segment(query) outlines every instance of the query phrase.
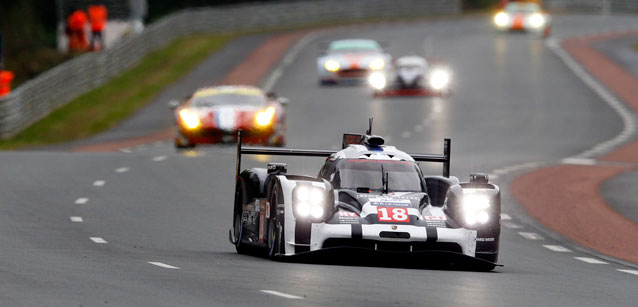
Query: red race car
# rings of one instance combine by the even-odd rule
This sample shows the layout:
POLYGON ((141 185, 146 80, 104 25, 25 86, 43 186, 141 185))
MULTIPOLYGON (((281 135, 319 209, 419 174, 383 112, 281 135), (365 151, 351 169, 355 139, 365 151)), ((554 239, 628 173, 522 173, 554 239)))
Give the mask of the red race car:
POLYGON ((199 144, 228 143, 237 142, 237 131, 242 129, 242 143, 276 146, 283 146, 285 142, 285 106, 287 99, 264 93, 261 89, 250 86, 217 86, 199 89, 182 103, 173 100, 169 105, 173 111, 176 124, 176 135, 174 141, 176 148, 191 148, 199 144))

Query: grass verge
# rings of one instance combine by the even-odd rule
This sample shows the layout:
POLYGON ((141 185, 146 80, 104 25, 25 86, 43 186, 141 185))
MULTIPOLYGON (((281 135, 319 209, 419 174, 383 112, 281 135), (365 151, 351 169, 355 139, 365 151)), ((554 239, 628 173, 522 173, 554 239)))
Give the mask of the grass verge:
POLYGON ((0 149, 12 149, 58 143, 84 138, 109 129, 138 110, 145 105, 164 88, 185 74, 210 55, 214 51, 223 46, 236 35, 232 34, 219 34, 209 35, 199 34, 177 39, 167 47, 151 53, 132 69, 115 78, 104 85, 94 89, 76 98, 69 103, 53 111, 50 115, 35 123, 17 135, 9 139, 0 141, 0 149))

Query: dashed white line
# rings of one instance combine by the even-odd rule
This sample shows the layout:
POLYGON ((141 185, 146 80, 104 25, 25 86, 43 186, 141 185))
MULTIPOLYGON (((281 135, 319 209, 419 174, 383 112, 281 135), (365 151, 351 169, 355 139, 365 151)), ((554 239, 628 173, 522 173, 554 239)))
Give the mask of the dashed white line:
POLYGON ((535 233, 531 232, 519 232, 519 236, 520 235, 527 239, 532 240, 542 240, 543 238, 539 235, 535 233))
POLYGON ((161 267, 171 269, 181 269, 178 267, 170 265, 160 262, 147 262, 150 264, 161 267))
POLYGON ((79 216, 71 216, 70 218, 71 222, 81 223, 83 222, 83 218, 79 216))
POLYGON ((596 164, 596 160, 594 159, 582 158, 578 158, 572 157, 570 158, 566 158, 561 161, 563 165, 564 164, 584 165, 594 165, 596 164))
POLYGON ((505 213, 501 213, 501 220, 511 220, 511 216, 505 213))
POLYGON ((77 204, 85 204, 90 200, 87 198, 79 198, 77 199, 76 199, 74 203, 77 204))
POLYGON ((95 243, 101 244, 105 244, 108 243, 107 241, 100 237, 90 237, 91 240, 95 243))
POLYGON ((152 157, 152 161, 157 162, 165 160, 168 157, 164 156, 157 156, 153 158, 152 157))
POLYGON ((122 167, 118 168, 114 171, 117 173, 124 173, 129 171, 130 169, 127 167, 122 167))
POLYGON ((93 182, 93 186, 100 187, 105 185, 105 181, 103 180, 97 180, 93 182))
POLYGON ((557 252, 570 252, 572 251, 562 246, 556 245, 544 245, 542 246, 550 250, 557 252))
POLYGON ((507 228, 514 229, 519 229, 523 227, 519 225, 514 223, 508 222, 504 222, 501 224, 507 228))
POLYGON ((638 270, 634 270, 622 269, 617 269, 617 271, 618 271, 630 274, 637 275, 638 275, 638 270))
POLYGON ((119 151, 125 153, 130 153, 133 151, 129 148, 120 148, 119 151))
POLYGON ((286 298, 291 299, 303 299, 303 297, 298 296, 284 293, 276 291, 270 290, 260 290, 261 292, 269 294, 286 298))
POLYGON ((576 259, 587 263, 594 264, 608 264, 608 263, 594 258, 584 257, 573 257, 576 259))

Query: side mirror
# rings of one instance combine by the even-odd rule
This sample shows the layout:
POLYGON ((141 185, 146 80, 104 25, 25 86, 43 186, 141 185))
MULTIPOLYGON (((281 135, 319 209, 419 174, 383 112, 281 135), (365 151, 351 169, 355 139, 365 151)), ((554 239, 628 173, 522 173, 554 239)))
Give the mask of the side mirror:
POLYGON ((179 101, 174 99, 175 100, 170 100, 168 103, 168 107, 170 110, 174 110, 179 107, 180 103, 179 101))
POLYGON ((289 101, 289 99, 285 97, 281 97, 277 98, 277 100, 281 105, 285 107, 286 106, 288 105, 289 101))

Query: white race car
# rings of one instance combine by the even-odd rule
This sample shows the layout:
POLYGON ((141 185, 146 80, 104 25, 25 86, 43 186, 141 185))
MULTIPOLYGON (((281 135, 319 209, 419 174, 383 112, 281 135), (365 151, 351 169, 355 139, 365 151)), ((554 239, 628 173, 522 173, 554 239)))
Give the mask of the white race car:
POLYGON ((401 57, 396 59, 392 68, 382 72, 374 72, 369 75, 368 80, 369 84, 374 90, 374 95, 383 97, 392 96, 442 96, 448 94, 451 90, 451 83, 452 79, 451 70, 445 65, 429 61, 423 57, 412 55, 401 57))
POLYGON ((494 15, 493 20, 494 24, 498 30, 507 31, 525 31, 546 37, 550 35, 551 29, 551 19, 550 15, 543 11, 539 4, 535 2, 519 1, 510 1, 498 12, 494 15))
POLYGON ((317 59, 317 66, 319 78, 321 84, 334 84, 346 81, 365 81, 370 72, 383 71, 388 67, 391 60, 391 56, 383 51, 380 44, 374 40, 366 39, 345 39, 331 42, 324 54, 317 59))
POLYGON ((356 257, 352 253, 360 252, 383 256, 390 254, 408 258, 425 265, 438 259, 461 267, 468 263, 476 270, 492 270, 496 266, 499 248, 501 206, 499 187, 488 182, 487 174, 471 174, 469 182, 462 183, 455 177, 449 177, 450 139, 445 140, 443 154, 408 154, 385 144, 382 137, 371 135, 369 129, 367 134, 345 134, 341 151, 243 147, 239 141, 233 225, 228 237, 240 254, 262 248, 271 257, 329 254, 345 250, 348 257, 356 257), (239 173, 243 154, 328 157, 316 177, 287 174, 287 166, 283 163, 269 163, 267 169, 253 168, 239 173), (416 161, 443 162, 443 176, 424 176, 416 161))

